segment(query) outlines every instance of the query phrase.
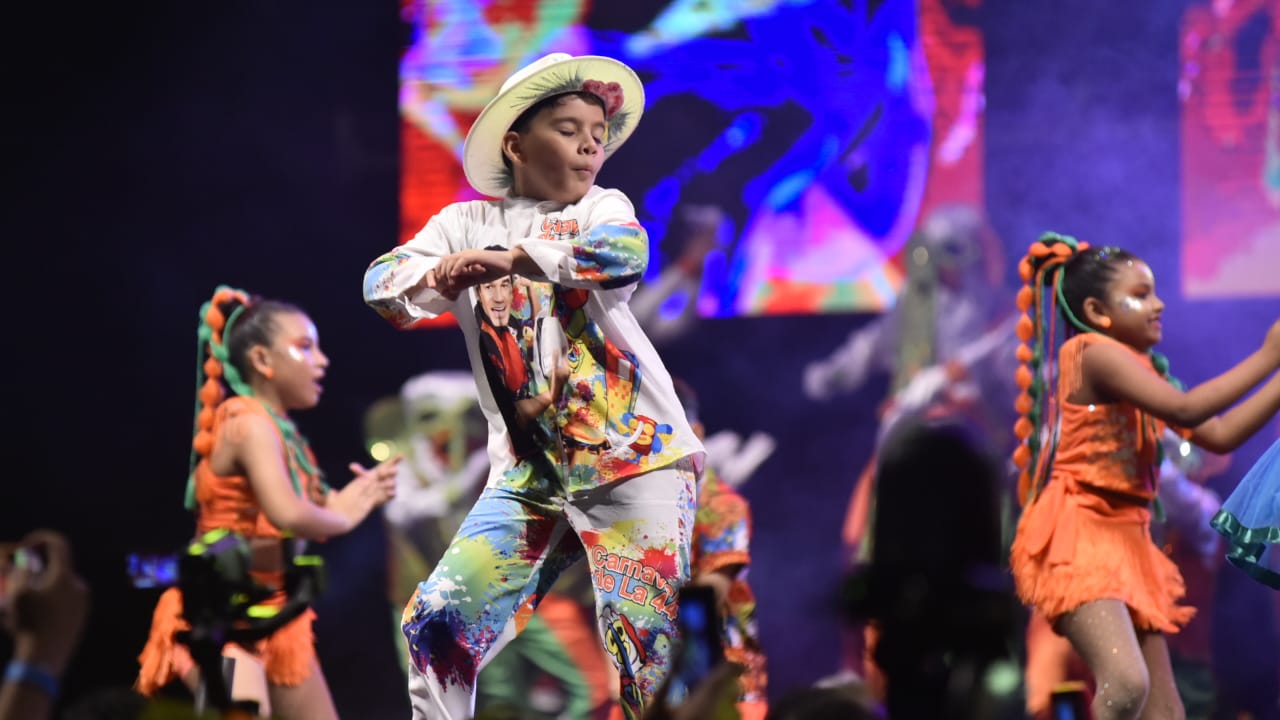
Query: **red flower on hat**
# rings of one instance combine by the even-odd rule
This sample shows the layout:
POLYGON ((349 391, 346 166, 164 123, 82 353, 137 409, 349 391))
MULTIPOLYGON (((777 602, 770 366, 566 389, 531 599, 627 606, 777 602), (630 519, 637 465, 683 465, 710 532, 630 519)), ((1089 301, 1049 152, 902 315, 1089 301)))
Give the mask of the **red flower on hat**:
POLYGON ((605 83, 598 80, 586 80, 582 86, 582 90, 599 97, 605 102, 605 119, 612 117, 622 106, 624 102, 624 95, 622 87, 616 82, 605 83))

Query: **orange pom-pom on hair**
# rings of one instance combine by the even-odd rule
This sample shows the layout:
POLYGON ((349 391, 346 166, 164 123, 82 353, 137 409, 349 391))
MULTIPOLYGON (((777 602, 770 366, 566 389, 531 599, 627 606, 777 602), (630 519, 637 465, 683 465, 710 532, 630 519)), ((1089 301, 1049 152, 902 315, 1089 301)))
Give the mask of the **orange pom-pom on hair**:
POLYGON ((1017 386, 1024 390, 1028 389, 1032 384, 1033 380, 1033 376, 1029 368, 1024 365, 1019 367, 1015 373, 1015 379, 1017 386))
POLYGON ((211 429, 213 424, 214 416, 213 410, 209 407, 205 407, 198 413, 197 420, 197 426, 202 429, 211 429))
POLYGON ((1014 432, 1016 437, 1020 440, 1024 440, 1029 437, 1033 429, 1030 420, 1025 417, 1021 417, 1016 422, 1014 426, 1014 432))
POLYGON ((1071 256, 1075 251, 1071 246, 1065 243, 1058 243, 1052 246, 1052 252, 1060 257, 1066 258, 1071 256))
POLYGON ((217 333, 221 332, 225 323, 225 319, 223 314, 216 304, 211 304, 205 314, 204 319, 206 324, 217 333))
POLYGON ((1077 241, 1076 252, 1082 252, 1090 248, 1090 244, 1086 241, 1077 241))
POLYGON ((1025 282, 1030 282, 1034 275, 1034 268, 1029 259, 1024 257, 1019 263, 1018 268, 1020 278, 1025 282))
POLYGON ((1037 241, 1030 246, 1028 251, 1031 256, 1038 258, 1046 257, 1054 251, 1051 248, 1043 243, 1037 241))
POLYGON ((209 377, 218 378, 222 376, 222 364, 215 358, 209 356, 204 363, 203 368, 205 375, 209 377))
POLYGON ((1013 460, 1016 466, 1020 468, 1026 468, 1030 461, 1030 449, 1024 444, 1016 448, 1013 454, 1013 460))
POLYGON ((1030 341, 1034 334, 1034 324, 1029 316, 1024 315, 1018 319, 1016 326, 1016 333, 1019 338, 1025 342, 1030 341))
POLYGON ((209 407, 217 405, 223 399, 223 390, 220 384, 211 377, 201 388, 199 392, 199 397, 204 406, 209 407))
POLYGON ((1030 346, 1024 343, 1019 345, 1015 353, 1017 360, 1023 363, 1030 363, 1034 358, 1034 354, 1030 346))
POLYGON ((1018 292, 1016 298, 1016 304, 1019 310, 1025 312, 1030 309, 1034 299, 1034 293, 1030 286, 1024 285, 1018 292))
POLYGON ((1015 401, 1015 411, 1023 415, 1029 413, 1032 409, 1033 405, 1033 401, 1029 393, 1025 392, 1021 392, 1015 401))
POLYGON ((199 455, 207 457, 211 453, 213 444, 213 436, 211 432, 203 430, 197 434, 193 440, 192 445, 194 449, 199 455))

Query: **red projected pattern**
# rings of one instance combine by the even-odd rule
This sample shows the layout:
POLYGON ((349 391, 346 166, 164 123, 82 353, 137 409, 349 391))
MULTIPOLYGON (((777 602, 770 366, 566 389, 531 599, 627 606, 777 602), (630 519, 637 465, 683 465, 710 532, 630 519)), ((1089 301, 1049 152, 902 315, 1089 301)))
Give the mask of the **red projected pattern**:
POLYGON ((1232 3, 1208 3, 1187 10, 1181 32, 1182 69, 1178 87, 1182 108, 1183 292, 1189 299, 1280 295, 1280 186, 1280 22, 1280 3, 1275 0, 1243 0, 1232 3))

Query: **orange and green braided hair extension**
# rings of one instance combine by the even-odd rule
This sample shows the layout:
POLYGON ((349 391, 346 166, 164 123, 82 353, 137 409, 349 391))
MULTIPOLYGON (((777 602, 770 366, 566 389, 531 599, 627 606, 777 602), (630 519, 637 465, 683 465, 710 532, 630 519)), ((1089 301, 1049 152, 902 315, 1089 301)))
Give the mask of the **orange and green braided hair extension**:
POLYGON ((1034 498, 1043 485, 1057 440, 1055 431, 1043 439, 1039 431, 1049 419, 1055 408, 1054 388, 1055 340, 1058 307, 1066 304, 1060 299, 1063 269, 1067 261, 1078 251, 1089 247, 1074 238, 1053 233, 1045 233, 1031 245, 1017 267, 1024 284, 1016 298, 1017 307, 1024 314, 1017 323, 1016 332, 1021 342, 1015 354, 1020 363, 1014 379, 1021 390, 1014 404, 1019 417, 1013 429, 1019 442, 1012 460, 1019 469, 1018 498, 1025 504, 1034 498))
POLYGON ((235 322, 250 304, 250 297, 242 290, 223 285, 217 288, 211 299, 202 305, 199 314, 197 357, 197 400, 185 503, 188 509, 195 509, 195 468, 201 458, 209 456, 214 444, 213 426, 216 409, 226 397, 228 388, 235 395, 252 396, 252 392, 231 360, 224 340, 228 338, 235 322))

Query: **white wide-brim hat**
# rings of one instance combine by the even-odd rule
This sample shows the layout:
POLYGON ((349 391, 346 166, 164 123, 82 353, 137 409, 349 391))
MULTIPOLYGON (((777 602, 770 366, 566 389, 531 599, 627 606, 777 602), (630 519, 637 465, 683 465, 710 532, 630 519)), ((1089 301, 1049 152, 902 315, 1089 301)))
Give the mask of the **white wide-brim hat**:
POLYGON ((564 53, 552 53, 537 60, 516 72, 504 82, 497 96, 485 106, 471 127, 464 142, 463 155, 464 171, 469 182, 478 192, 497 198, 508 194, 513 180, 503 163, 502 140, 515 121, 524 111, 545 98, 570 92, 585 91, 599 96, 605 101, 607 129, 603 153, 607 158, 623 144, 635 129, 644 110, 644 88, 636 73, 620 61, 605 56, 574 56, 564 53))

